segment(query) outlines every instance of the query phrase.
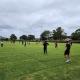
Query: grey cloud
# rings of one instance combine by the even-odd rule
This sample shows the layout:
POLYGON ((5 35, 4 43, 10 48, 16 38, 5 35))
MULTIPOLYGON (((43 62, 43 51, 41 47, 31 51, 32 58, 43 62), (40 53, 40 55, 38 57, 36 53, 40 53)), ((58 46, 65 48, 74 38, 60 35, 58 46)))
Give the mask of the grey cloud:
POLYGON ((0 2, 3 4, 0 5, 1 9, 0 7, 0 12, 6 13, 4 12, 9 13, 30 13, 40 9, 44 6, 46 0, 6 0, 8 1, 4 0, 0 2), (8 7, 5 7, 6 6, 8 7))
POLYGON ((0 26, 1 24, 0 29, 0 35, 3 35, 4 32, 6 32, 6 36, 12 33, 14 33, 19 36, 19 35, 26 34, 36 34, 34 35, 39 36, 42 31, 47 29, 50 30, 57 28, 58 26, 62 26, 69 35, 76 29, 79 28, 80 22, 80 14, 79 16, 80 12, 80 0, 0 0, 0 26), (7 25, 9 26, 4 26, 7 25), (79 27, 76 27, 77 26, 79 27))
POLYGON ((8 25, 0 25, 0 29, 13 29, 15 28, 8 25))

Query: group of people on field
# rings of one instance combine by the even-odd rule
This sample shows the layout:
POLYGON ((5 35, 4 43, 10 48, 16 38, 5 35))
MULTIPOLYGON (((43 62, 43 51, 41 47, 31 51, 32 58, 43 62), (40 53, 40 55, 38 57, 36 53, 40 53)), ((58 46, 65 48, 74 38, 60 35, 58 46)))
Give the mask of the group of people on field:
MULTIPOLYGON (((65 46, 66 48, 64 52, 64 56, 66 59, 67 64, 69 61, 70 63, 70 49, 72 45, 72 43, 69 39, 67 42, 66 40, 66 45, 65 46)), ((49 44, 47 40, 43 41, 43 46, 44 54, 47 54, 47 47, 49 44)), ((55 48, 59 47, 58 46, 58 44, 56 40, 55 42, 55 48)), ((2 48, 3 46, 3 41, 0 42, 1 46, 2 48)), ((25 41, 24 46, 26 46, 26 42, 25 41)), ((22 43, 23 45, 23 42, 22 43)))
MULTIPOLYGON (((66 59, 67 64, 69 61, 70 63, 70 51, 72 44, 73 43, 69 40, 67 41, 66 42, 65 48, 66 46, 66 48, 64 52, 64 56, 66 59)), ((44 48, 43 48, 44 50, 44 54, 47 54, 47 46, 50 44, 45 40, 43 43, 44 48)), ((58 46, 57 40, 55 43, 55 48, 59 47, 58 46)))

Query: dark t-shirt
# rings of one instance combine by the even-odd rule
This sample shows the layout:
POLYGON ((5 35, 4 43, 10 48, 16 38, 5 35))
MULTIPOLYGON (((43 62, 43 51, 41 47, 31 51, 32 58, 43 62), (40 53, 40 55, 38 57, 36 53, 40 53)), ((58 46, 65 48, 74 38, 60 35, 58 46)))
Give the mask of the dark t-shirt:
POLYGON ((50 45, 46 42, 43 43, 43 44, 46 49, 47 45, 50 45))
POLYGON ((70 50, 71 46, 70 44, 66 44, 66 50, 70 50))

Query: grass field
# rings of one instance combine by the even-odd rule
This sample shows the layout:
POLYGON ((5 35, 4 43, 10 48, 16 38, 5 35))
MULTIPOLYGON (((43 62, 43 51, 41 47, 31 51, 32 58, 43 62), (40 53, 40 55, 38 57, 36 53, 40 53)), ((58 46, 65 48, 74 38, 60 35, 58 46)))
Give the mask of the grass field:
POLYGON ((3 49, 1 46, 0 49, 0 80, 80 80, 80 44, 73 44, 72 48, 71 49, 71 63, 68 63, 70 64, 65 63, 64 54, 63 56, 64 52, 64 48, 65 50, 64 44, 59 44, 59 46, 56 50, 54 47, 54 44, 49 43, 48 50, 48 54, 46 55, 43 54, 43 47, 41 43, 40 44, 32 43, 29 45, 28 45, 25 47, 18 43, 14 44, 9 43, 5 43, 3 49))

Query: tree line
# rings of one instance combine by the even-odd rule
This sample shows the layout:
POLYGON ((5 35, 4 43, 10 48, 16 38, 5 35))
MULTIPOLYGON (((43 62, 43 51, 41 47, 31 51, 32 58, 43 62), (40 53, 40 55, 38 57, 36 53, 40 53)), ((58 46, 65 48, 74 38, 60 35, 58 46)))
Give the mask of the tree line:
MULTIPOLYGON (((63 40, 69 37, 70 38, 73 40, 80 40, 80 29, 75 30, 70 36, 67 36, 67 32, 66 34, 64 30, 62 27, 60 27, 56 28, 56 29, 51 31, 47 30, 43 31, 40 36, 39 40, 63 40)), ((19 40, 23 41, 21 40, 26 41, 31 41, 36 40, 35 35, 27 35, 29 36, 25 35, 23 35, 19 37, 19 40)), ((7 40, 5 41, 10 40, 13 42, 14 42, 18 39, 16 35, 15 34, 11 34, 10 38, 6 38, 3 40, 7 40)))
POLYGON ((69 36, 66 35, 68 34, 63 31, 65 30, 60 27, 58 27, 58 28, 52 31, 52 32, 48 30, 47 30, 42 33, 41 32, 40 38, 43 40, 47 39, 58 40, 63 40, 67 38, 71 38, 73 40, 80 40, 80 29, 75 30, 75 32, 74 32, 69 36))

